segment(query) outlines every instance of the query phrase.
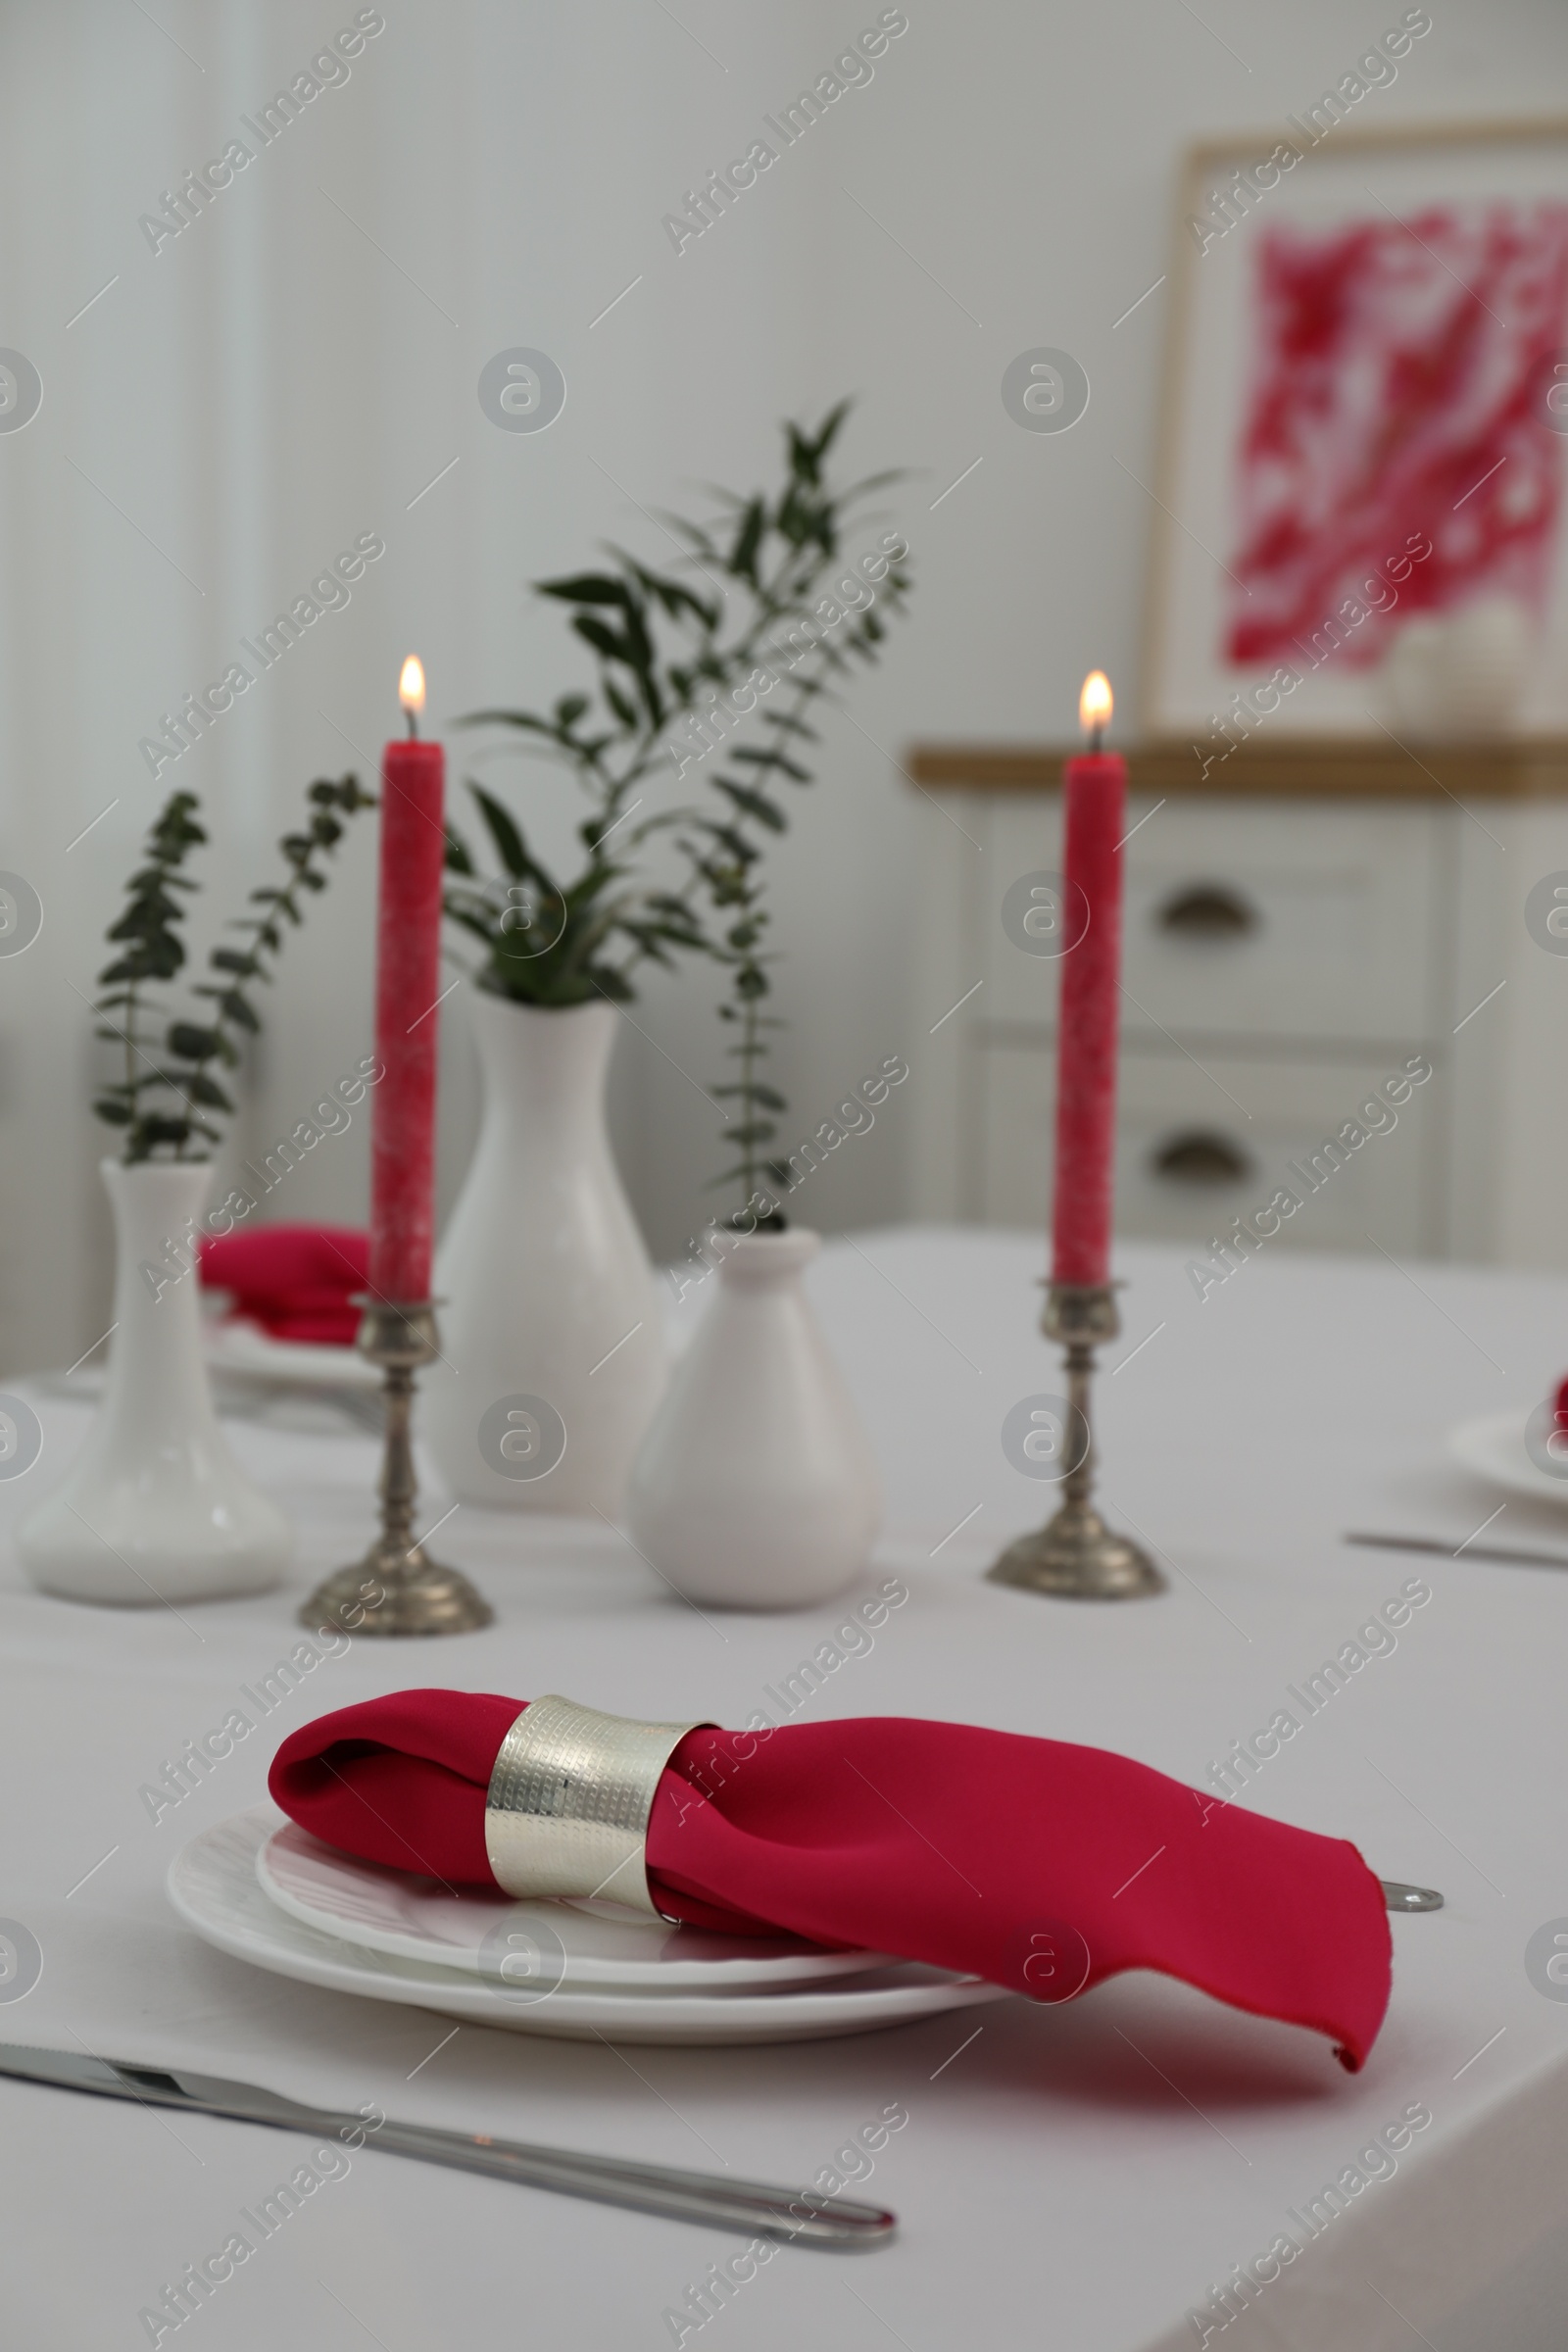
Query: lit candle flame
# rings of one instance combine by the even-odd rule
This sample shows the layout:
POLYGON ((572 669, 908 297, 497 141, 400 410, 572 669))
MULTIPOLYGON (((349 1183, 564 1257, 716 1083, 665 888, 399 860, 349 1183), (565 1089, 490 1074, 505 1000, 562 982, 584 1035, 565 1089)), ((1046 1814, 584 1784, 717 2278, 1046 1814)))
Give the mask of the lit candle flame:
POLYGON ((405 711, 415 715, 423 710, 426 693, 424 673, 419 659, 412 653, 405 662, 400 675, 399 700, 405 711))
POLYGON ((1094 670, 1085 678, 1080 699, 1080 725, 1093 737, 1098 737, 1110 720, 1113 709, 1113 697, 1108 678, 1102 670, 1094 670))

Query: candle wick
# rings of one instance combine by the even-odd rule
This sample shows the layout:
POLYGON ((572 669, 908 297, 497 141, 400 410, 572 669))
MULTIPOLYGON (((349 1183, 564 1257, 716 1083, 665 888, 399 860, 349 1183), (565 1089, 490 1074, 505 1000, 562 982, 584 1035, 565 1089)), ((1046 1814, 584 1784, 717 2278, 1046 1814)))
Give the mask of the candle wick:
POLYGON ((412 709, 408 709, 407 714, 409 740, 417 740, 417 733, 416 712, 412 709))
POLYGON ((1090 728, 1089 747, 1089 756, 1099 756, 1102 752, 1102 746, 1103 726, 1097 722, 1090 728))

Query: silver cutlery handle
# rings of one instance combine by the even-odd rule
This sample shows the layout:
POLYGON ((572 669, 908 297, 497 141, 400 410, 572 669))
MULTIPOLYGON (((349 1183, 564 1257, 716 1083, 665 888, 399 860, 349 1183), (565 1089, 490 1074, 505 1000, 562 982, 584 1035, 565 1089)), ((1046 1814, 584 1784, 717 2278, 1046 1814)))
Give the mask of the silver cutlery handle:
POLYGON ((459 2133, 388 2121, 365 2144, 514 2182, 681 2219, 729 2224, 755 2235, 846 2250, 885 2243, 896 2230, 896 2217, 886 2210, 811 2191, 790 2192, 760 2183, 662 2166, 459 2133))
POLYGON ((20 2079, 85 2093, 241 2121, 433 2162, 496 2179, 793 2243, 851 2250, 887 2242, 898 2227, 892 2212, 808 2189, 790 2191, 762 2183, 388 2120, 368 2128, 362 2116, 321 2110, 245 2082, 102 2058, 85 2049, 70 2052, 0 2043, 0 2079, 20 2079))
POLYGON ((1445 1898, 1439 1890, 1401 1882, 1380 1881, 1386 1907, 1391 1912, 1431 1912, 1445 1907, 1445 1898))

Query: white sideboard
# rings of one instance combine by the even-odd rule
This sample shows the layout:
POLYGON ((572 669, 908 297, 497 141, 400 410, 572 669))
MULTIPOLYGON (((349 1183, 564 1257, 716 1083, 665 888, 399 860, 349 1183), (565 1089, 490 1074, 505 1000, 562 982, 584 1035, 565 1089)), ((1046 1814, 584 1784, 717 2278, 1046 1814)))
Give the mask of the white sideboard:
MULTIPOLYGON (((1300 745, 1238 756, 1224 796, 1189 789, 1195 764, 1186 746, 1131 755, 1117 1186, 1118 1230, 1204 1247, 1286 1190, 1301 1203, 1279 1220, 1281 1245, 1568 1267, 1568 960, 1526 926, 1530 890, 1568 866, 1568 745, 1464 748, 1300 745)), ((912 1090, 915 1215, 1014 1226, 1044 1221, 1049 1203, 1057 961, 1008 935, 1002 904, 1018 878, 1059 867, 1059 752, 930 747, 912 753, 906 768, 921 796, 920 1085, 912 1090)))

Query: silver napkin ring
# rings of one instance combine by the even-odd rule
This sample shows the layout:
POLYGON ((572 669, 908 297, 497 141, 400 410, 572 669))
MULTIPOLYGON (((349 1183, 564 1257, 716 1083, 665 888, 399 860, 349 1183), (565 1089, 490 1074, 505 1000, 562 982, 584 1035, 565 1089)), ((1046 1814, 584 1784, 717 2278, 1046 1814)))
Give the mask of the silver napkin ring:
POLYGON ((597 1712, 556 1693, 536 1699, 519 1715, 500 1744, 484 1806, 486 1849, 492 1874, 504 1890, 518 1898, 599 1896, 662 1917, 647 1886, 646 1832, 658 1784, 675 1746, 698 1723, 647 1723, 597 1712))

